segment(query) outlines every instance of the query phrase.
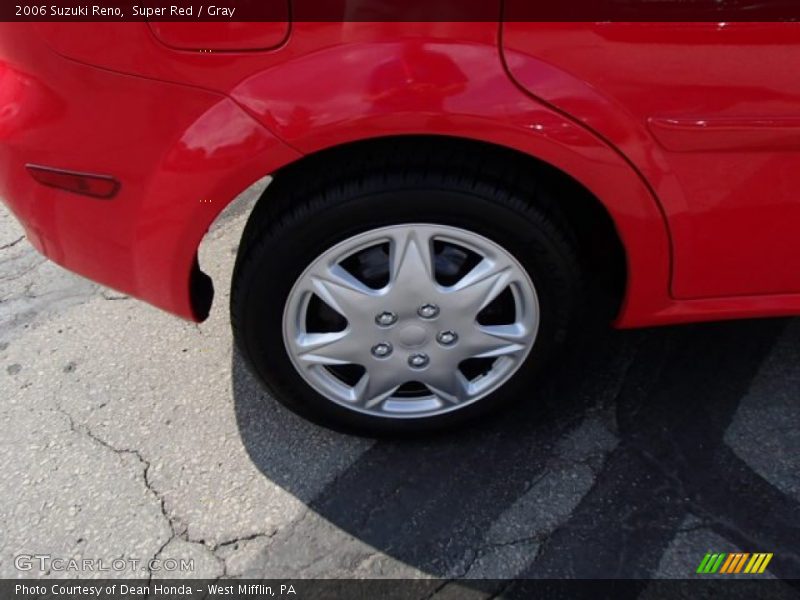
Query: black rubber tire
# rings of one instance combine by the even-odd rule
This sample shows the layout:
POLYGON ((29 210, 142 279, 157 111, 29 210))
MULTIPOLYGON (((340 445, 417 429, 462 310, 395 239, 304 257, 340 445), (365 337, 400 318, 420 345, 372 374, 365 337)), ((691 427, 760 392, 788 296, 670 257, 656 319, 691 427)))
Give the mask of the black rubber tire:
POLYGON ((231 315, 235 341, 251 370, 273 396, 291 410, 319 424, 350 433, 380 437, 423 433, 459 425, 516 400, 535 402, 533 381, 557 345, 565 340, 580 294, 581 278, 571 231, 560 221, 560 213, 545 180, 540 180, 535 173, 514 171, 515 161, 463 152, 456 147, 445 153, 403 143, 348 156, 346 160, 321 163, 313 178, 307 171, 282 173, 268 189, 248 222, 239 252, 232 284, 231 315), (442 415, 415 419, 392 419, 356 413, 322 397, 299 376, 287 354, 282 337, 282 317, 288 293, 304 269, 325 250, 347 238, 378 227, 408 222, 445 224, 471 230, 497 242, 518 259, 533 280, 540 305, 540 327, 534 346, 520 369, 500 389, 462 409, 442 415))

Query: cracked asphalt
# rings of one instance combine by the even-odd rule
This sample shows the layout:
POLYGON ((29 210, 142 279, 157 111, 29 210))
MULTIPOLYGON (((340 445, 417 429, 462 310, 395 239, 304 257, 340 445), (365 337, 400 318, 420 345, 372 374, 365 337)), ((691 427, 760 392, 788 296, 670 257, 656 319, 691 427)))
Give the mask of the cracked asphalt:
MULTIPOLYGON (((194 559, 194 571, 166 573, 135 569, 110 574, 127 577, 396 577, 476 580, 512 577, 645 578, 691 578, 705 552, 774 552, 774 558, 763 578, 782 578, 787 598, 798 593, 800 558, 800 320, 763 320, 620 332, 595 323, 552 365, 550 378, 514 408, 481 425, 429 440, 376 442, 326 431, 290 414, 261 391, 232 347, 228 318, 229 277, 247 211, 259 189, 248 191, 213 227, 201 249, 201 265, 214 277, 217 296, 209 321, 196 326, 72 275, 36 254, 5 207, 0 208, 0 420, 0 577, 64 576, 64 572, 16 569, 16 554, 45 554, 67 558, 194 559)), ((110 573, 84 572, 65 575, 96 578, 110 573)))

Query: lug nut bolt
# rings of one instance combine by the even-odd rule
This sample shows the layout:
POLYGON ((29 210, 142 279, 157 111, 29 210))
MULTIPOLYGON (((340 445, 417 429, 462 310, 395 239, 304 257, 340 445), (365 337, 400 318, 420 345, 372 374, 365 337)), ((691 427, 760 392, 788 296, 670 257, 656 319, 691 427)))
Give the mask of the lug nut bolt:
POLYGON ((378 343, 371 348, 371 353, 377 358, 383 358, 387 357, 391 354, 393 349, 391 343, 378 343))
POLYGON ((409 356, 408 361, 409 366, 413 368, 419 369, 423 368, 428 365, 430 359, 427 354, 421 353, 417 353, 409 356))
POLYGON ((431 319, 436 317, 439 313, 439 307, 434 304, 426 303, 419 307, 418 312, 417 310, 419 316, 425 319, 431 319))
POLYGON ((393 325, 397 321, 398 317, 394 312, 388 311, 384 311, 375 316, 375 322, 380 326, 387 327, 393 325))
POLYGON ((441 344, 447 346, 453 345, 458 339, 458 335, 453 331, 448 330, 440 332, 437 336, 437 341, 441 344))

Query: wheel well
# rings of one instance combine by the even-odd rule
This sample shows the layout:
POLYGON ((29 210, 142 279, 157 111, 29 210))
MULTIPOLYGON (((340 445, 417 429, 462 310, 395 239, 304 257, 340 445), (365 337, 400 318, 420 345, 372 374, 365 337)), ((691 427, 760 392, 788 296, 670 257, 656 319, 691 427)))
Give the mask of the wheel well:
POLYGON ((280 197, 291 203, 292 198, 334 183, 350 174, 360 173, 367 169, 390 168, 401 156, 415 156, 415 164, 423 164, 427 168, 446 168, 456 156, 460 162, 466 160, 494 178, 498 185, 511 185, 523 192, 529 186, 544 184, 553 200, 544 209, 556 213, 556 217, 574 236, 586 282, 591 292, 601 294, 602 302, 592 305, 601 306, 611 318, 617 314, 625 291, 627 272, 625 251, 612 219, 602 202, 579 182, 566 173, 534 157, 517 150, 480 141, 436 135, 384 137, 354 142, 326 149, 304 157, 277 171, 256 205, 245 227, 239 252, 243 254, 256 234, 256 224, 279 214, 284 208, 270 201, 270 197, 280 197))

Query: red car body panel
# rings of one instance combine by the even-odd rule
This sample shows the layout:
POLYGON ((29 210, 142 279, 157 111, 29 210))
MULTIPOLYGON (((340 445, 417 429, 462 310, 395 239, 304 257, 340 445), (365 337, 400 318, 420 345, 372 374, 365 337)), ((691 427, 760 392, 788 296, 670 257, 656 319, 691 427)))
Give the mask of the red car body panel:
POLYGON ((277 168, 299 156, 269 133, 226 96, 198 89, 113 73, 58 58, 47 47, 31 43, 25 28, 15 25, 2 30, 0 46, 5 62, 0 63, 0 194, 23 224, 33 245, 49 258, 71 270, 189 319, 204 318, 203 311, 193 306, 190 295, 197 248, 208 227, 227 201, 264 175, 264 165, 277 168), (119 193, 112 200, 100 200, 39 185, 24 170, 28 163, 115 176, 122 184, 119 193))
MULTIPOLYGON (((696 298, 800 293, 800 271, 795 257, 800 256, 800 168, 800 80, 790 66, 800 61, 800 23, 697 23, 634 23, 506 24, 504 39, 510 71, 520 83, 543 100, 578 118, 624 153, 651 184, 668 218, 674 249, 672 291, 676 298, 696 298)), ((510 11, 523 0, 512 0, 510 11)))
POLYGON ((215 51, 219 52, 230 51, 264 51, 280 45, 285 41, 290 29, 288 20, 289 8, 287 3, 284 7, 284 20, 271 23, 205 22, 194 23, 178 22, 154 22, 148 23, 154 35, 162 42, 173 49, 206 52, 215 51))
MULTIPOLYGON (((597 24, 467 23, 296 23, 275 49, 237 53, 231 37, 214 54, 169 47, 145 23, 0 24, 0 194, 21 220, 37 248, 66 267, 189 319, 203 319, 206 308, 193 297, 192 282, 197 280, 196 251, 206 229, 222 209, 249 184, 306 155, 351 142, 394 135, 447 135, 513 148, 559 168, 587 187, 608 210, 625 247, 629 279, 618 326, 636 326, 708 319, 800 314, 800 269, 795 268, 800 238, 790 233, 800 221, 795 161, 797 121, 791 107, 792 77, 771 68, 759 78, 752 63, 746 82, 734 75, 729 56, 748 61, 747 51, 791 57, 800 50, 788 42, 793 23, 752 29, 717 44, 713 31, 683 24, 645 29, 654 38, 623 27, 611 30, 597 24), (111 200, 93 199, 37 184, 24 169, 28 163, 112 176, 122 182, 119 194, 111 200), (646 66, 667 64, 666 88, 646 66), (692 63, 703 73, 678 74, 692 63)), ((254 40, 252 28, 243 30, 241 48, 254 40)))

